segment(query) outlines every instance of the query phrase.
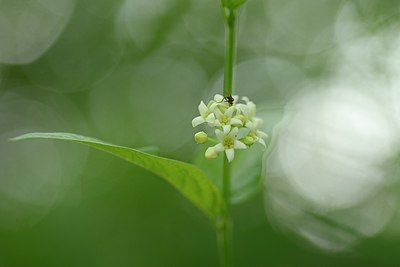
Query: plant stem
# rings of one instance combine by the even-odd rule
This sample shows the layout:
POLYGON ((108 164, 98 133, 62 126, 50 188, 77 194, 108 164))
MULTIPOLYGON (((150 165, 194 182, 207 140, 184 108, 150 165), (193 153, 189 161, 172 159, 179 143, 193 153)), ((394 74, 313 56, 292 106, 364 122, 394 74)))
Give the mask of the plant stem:
POLYGON ((237 15, 237 11, 234 9, 230 9, 226 8, 224 9, 225 19, 225 34, 226 42, 225 47, 226 51, 225 58, 225 65, 224 82, 223 93, 224 97, 232 96, 233 80, 234 72, 234 68, 236 53, 236 35, 237 15))
MULTIPOLYGON (((218 227, 217 232, 221 267, 229 267, 233 266, 233 247, 232 243, 233 239, 232 232, 233 225, 232 225, 230 209, 231 181, 231 167, 225 154, 224 156, 222 184, 222 194, 226 204, 226 211, 222 216, 221 221, 218 227)), ((237 14, 237 10, 223 7, 223 11, 225 20, 225 31, 226 45, 224 82, 223 93, 223 97, 231 97, 232 95, 234 76, 234 70, 236 51, 236 36, 237 14)))
POLYGON ((225 154, 224 156, 223 169, 222 194, 224 199, 226 203, 226 211, 222 218, 221 217, 221 222, 217 230, 217 235, 219 248, 220 260, 221 267, 231 267, 233 263, 232 258, 232 224, 230 216, 230 185, 231 171, 229 162, 225 154))

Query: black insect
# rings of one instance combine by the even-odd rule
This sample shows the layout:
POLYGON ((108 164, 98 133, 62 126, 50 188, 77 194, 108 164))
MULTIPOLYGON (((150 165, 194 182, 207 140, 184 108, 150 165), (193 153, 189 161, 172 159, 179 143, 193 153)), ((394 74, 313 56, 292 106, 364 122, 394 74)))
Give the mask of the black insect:
POLYGON ((234 102, 234 98, 231 96, 226 96, 228 97, 223 97, 222 101, 220 102, 224 101, 228 102, 230 106, 232 106, 234 102))

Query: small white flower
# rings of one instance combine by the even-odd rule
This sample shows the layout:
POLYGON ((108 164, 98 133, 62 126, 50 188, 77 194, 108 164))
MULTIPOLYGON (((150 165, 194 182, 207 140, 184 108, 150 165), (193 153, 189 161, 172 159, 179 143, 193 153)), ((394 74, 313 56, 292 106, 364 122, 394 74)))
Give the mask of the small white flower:
POLYGON ((257 142, 264 146, 266 149, 266 144, 264 140, 265 139, 269 136, 265 133, 261 131, 257 130, 255 134, 253 135, 255 142, 257 142))
POLYGON ((221 106, 216 106, 213 111, 215 115, 216 118, 213 124, 216 126, 233 125, 243 126, 243 122, 239 119, 233 117, 234 112, 238 111, 237 110, 236 106, 225 107, 225 106, 219 107, 221 106))
POLYGON ((246 128, 251 126, 247 126, 247 123, 251 122, 253 119, 256 113, 256 105, 246 97, 241 98, 247 103, 245 104, 237 104, 237 106, 239 113, 240 113, 244 116, 241 117, 246 128))
POLYGON ((201 124, 206 122, 210 123, 214 123, 215 119, 215 117, 213 113, 210 110, 204 103, 205 102, 201 101, 198 107, 198 108, 200 115, 192 120, 192 126, 195 127, 201 124))
POLYGON ((214 151, 219 152, 225 151, 228 161, 231 162, 234 158, 234 149, 246 149, 247 147, 245 144, 240 141, 235 138, 237 138, 237 134, 239 130, 237 127, 232 128, 230 125, 225 125, 221 128, 223 129, 222 131, 217 129, 215 132, 219 143, 213 147, 214 151))
POLYGON ((248 136, 250 136, 254 138, 254 142, 258 142, 264 146, 265 148, 266 146, 266 144, 264 140, 265 139, 269 136, 268 135, 262 131, 259 130, 263 122, 263 120, 259 118, 255 117, 254 116, 253 121, 246 123, 246 127, 249 128, 250 131, 248 136))

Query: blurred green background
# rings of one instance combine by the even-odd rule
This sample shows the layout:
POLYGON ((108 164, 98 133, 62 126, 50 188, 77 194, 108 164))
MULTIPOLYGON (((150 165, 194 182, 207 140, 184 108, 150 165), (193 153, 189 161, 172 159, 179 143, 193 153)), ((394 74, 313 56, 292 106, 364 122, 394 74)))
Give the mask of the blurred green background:
MULTIPOLYGON (((76 145, 50 141, 8 142, 9 137, 32 131, 61 131, 79 133, 129 147, 158 146, 162 156, 193 162, 198 147, 194 144, 191 120, 196 116, 198 103, 221 92, 224 55, 224 28, 217 0, 186 1, 178 0, 42 0, 28 1, 0 0, 0 266, 218 266, 216 240, 213 229, 206 217, 166 183, 148 172, 105 154, 76 145)), ((400 104, 400 38, 400 3, 396 0, 248 0, 240 15, 238 42, 238 62, 235 93, 248 96, 256 103, 272 141, 262 177, 266 190, 261 190, 248 201, 233 207, 236 266, 346 266, 379 267, 400 265, 400 234, 398 205, 400 104)))

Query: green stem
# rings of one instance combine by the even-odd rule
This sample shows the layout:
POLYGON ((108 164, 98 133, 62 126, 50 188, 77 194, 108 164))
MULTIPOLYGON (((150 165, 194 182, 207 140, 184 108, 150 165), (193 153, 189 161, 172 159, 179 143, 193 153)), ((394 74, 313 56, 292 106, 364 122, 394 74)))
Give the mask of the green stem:
POLYGON ((226 207, 226 211, 221 219, 220 225, 219 225, 217 230, 217 234, 219 249, 220 261, 221 267, 229 267, 233 266, 232 255, 233 257, 232 236, 232 225, 230 213, 230 193, 231 171, 229 162, 225 154, 224 158, 223 169, 222 194, 225 201, 227 205, 226 207))
MULTIPOLYGON (((232 225, 230 209, 231 181, 231 171, 229 162, 225 154, 224 158, 222 184, 222 194, 226 204, 226 211, 222 216, 220 224, 217 230, 217 234, 219 249, 221 267, 229 267, 233 266, 233 249, 232 240, 233 242, 232 231, 233 225, 232 225)), ((225 20, 226 42, 225 68, 223 94, 224 97, 231 97, 232 95, 234 76, 234 70, 236 51, 236 36, 237 14, 237 10, 223 7, 223 11, 225 20)))
POLYGON ((237 14, 237 10, 225 8, 224 10, 225 18, 225 32, 226 44, 225 65, 224 82, 223 93, 224 97, 232 96, 234 69, 236 53, 236 36, 237 14))
POLYGON ((208 141, 209 141, 216 144, 220 142, 216 141, 218 140, 208 137, 208 141))

